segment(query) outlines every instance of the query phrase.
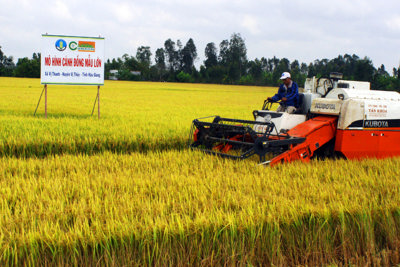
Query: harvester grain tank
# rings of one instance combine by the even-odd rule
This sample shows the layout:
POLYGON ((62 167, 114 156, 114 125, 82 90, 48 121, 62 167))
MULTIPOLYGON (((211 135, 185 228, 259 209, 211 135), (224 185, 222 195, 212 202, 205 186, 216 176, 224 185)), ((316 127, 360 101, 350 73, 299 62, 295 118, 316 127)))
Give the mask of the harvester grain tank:
POLYGON ((370 157, 382 158, 400 155, 400 94, 396 92, 370 90, 369 82, 349 81, 341 80, 341 74, 332 73, 330 78, 308 78, 305 83, 304 93, 300 94, 300 107, 295 114, 276 112, 270 110, 272 103, 265 101, 262 109, 253 111, 254 120, 245 120, 225 118, 217 116, 195 119, 192 126, 190 147, 212 154, 235 159, 247 159, 257 154, 261 163, 270 165, 297 160, 306 162, 316 155, 329 156, 340 155, 350 159, 370 157))

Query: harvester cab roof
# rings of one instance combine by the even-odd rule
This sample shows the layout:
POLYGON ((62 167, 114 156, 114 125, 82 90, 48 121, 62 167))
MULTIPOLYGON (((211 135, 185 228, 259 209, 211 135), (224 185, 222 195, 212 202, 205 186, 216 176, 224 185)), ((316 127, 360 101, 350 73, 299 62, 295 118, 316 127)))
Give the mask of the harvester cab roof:
POLYGON ((224 118, 217 116, 195 119, 192 126, 190 148, 200 150, 207 153, 235 159, 245 159, 257 155, 261 163, 270 165, 297 160, 306 162, 316 156, 328 156, 339 155, 349 158, 357 158, 372 157, 381 158, 400 155, 400 94, 396 92, 370 90, 370 86, 368 82, 342 80, 342 75, 338 73, 332 73, 330 78, 307 78, 304 87, 304 92, 300 94, 300 109, 294 114, 271 111, 272 103, 266 101, 262 109, 253 111, 254 120, 244 120, 224 118))

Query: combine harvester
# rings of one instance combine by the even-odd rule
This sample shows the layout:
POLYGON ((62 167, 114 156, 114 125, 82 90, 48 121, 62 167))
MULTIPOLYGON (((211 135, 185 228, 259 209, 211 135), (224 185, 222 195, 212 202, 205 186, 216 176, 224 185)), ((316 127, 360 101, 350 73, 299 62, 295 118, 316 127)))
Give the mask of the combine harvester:
POLYGON ((265 101, 262 110, 253 111, 254 121, 224 118, 217 116, 195 119, 192 125, 190 148, 199 150, 212 154, 235 159, 246 159, 258 154, 261 164, 271 165, 298 160, 305 162, 316 156, 328 157, 333 156, 343 156, 349 159, 357 159, 369 157, 380 158, 400 156, 400 94, 396 92, 370 90, 369 82, 349 81, 342 80, 342 75, 338 73, 331 73, 330 78, 308 78, 305 83, 304 93, 300 94, 300 109, 294 114, 276 112, 269 110, 272 106, 272 102, 265 101))

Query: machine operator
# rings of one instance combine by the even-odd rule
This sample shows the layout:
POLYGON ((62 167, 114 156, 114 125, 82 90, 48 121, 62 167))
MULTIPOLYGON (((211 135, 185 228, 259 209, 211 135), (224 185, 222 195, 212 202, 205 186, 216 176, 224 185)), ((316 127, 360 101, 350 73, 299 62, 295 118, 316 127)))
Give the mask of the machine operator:
POLYGON ((299 106, 298 84, 291 80, 291 76, 289 72, 283 72, 280 78, 283 82, 280 86, 278 92, 272 97, 270 97, 266 98, 270 101, 276 101, 274 102, 281 100, 282 104, 278 107, 277 112, 286 112, 291 114, 296 112, 296 111, 299 106))

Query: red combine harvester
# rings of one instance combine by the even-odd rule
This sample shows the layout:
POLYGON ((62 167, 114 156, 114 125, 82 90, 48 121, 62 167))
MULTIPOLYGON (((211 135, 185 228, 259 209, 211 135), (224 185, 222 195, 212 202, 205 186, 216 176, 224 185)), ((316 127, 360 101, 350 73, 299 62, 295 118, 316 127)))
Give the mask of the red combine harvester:
POLYGON ((192 125, 190 148, 225 157, 236 159, 246 159, 258 154, 261 164, 271 165, 298 160, 307 162, 314 156, 328 156, 340 155, 350 159, 357 159, 369 157, 380 158, 395 156, 400 156, 400 94, 396 92, 371 90, 368 82, 349 81, 341 80, 342 75, 338 73, 332 73, 329 78, 308 78, 305 83, 304 93, 300 94, 300 109, 294 114, 276 112, 269 110, 273 103, 265 101, 262 109, 253 111, 254 121, 224 118, 217 116, 195 119, 192 125))

